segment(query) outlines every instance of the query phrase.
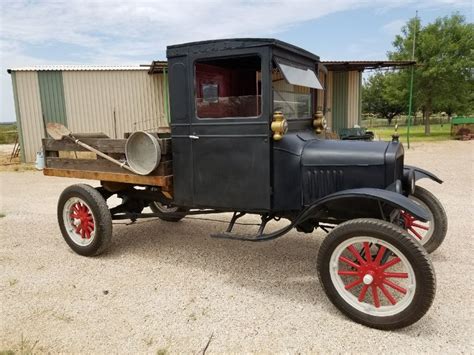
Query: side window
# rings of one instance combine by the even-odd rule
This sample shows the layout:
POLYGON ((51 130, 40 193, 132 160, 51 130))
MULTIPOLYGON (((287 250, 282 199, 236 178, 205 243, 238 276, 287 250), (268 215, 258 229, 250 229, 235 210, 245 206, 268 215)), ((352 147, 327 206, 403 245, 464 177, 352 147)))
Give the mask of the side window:
POLYGON ((261 60, 259 56, 245 56, 237 57, 196 61, 195 66, 195 99, 196 113, 198 118, 225 118, 248 117, 258 117, 261 113, 261 60))

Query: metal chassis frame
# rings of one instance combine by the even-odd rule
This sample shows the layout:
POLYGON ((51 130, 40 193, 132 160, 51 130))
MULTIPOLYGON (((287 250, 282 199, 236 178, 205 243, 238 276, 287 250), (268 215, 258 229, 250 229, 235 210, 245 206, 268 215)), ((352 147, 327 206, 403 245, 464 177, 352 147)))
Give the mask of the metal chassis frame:
MULTIPOLYGON (((301 211, 288 214, 275 212, 260 214, 261 218, 261 222, 258 231, 255 235, 237 235, 232 233, 233 228, 237 220, 248 213, 235 210, 226 232, 210 235, 215 238, 257 242, 260 241, 268 241, 281 237, 300 224, 309 219, 315 220, 315 227, 319 226, 319 219, 326 211, 325 203, 333 201, 341 201, 347 198, 371 199, 377 201, 382 220, 387 220, 382 204, 388 204, 395 208, 406 210, 421 220, 427 220, 428 216, 424 210, 404 196, 397 193, 385 190, 361 188, 342 191, 332 194, 318 200, 302 209, 301 211), (284 227, 271 233, 265 234, 264 230, 268 222, 273 219, 279 220, 283 218, 290 220, 290 223, 284 227)), ((151 218, 160 217, 159 213, 145 213, 129 211, 126 210, 127 204, 129 198, 136 198, 137 203, 139 203, 138 208, 143 209, 147 202, 152 201, 159 201, 163 203, 168 203, 172 201, 165 199, 159 191, 139 190, 132 187, 127 190, 118 191, 117 195, 123 199, 124 203, 114 208, 110 209, 113 220, 118 220, 131 219, 133 223, 140 218, 151 218)), ((188 215, 213 214, 217 213, 232 212, 222 210, 206 209, 198 210, 170 213, 169 217, 184 217, 188 215)), ((106 199, 115 193, 110 192, 104 195, 103 188, 99 190, 106 199)), ((330 225, 324 224, 320 227, 327 232, 327 228, 331 228, 330 225)), ((396 216, 391 215, 388 219, 392 221, 396 216)), ((335 221, 336 225, 342 221, 335 221)))

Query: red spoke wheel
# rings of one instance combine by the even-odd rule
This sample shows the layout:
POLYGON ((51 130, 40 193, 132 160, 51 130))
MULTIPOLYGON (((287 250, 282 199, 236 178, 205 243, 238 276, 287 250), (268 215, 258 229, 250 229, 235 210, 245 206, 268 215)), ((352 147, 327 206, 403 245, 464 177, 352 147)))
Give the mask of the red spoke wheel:
POLYGON ((98 191, 89 185, 79 184, 66 188, 61 195, 58 204, 58 220, 63 237, 68 244, 76 253, 86 256, 97 255, 104 251, 110 242, 112 231, 112 222, 110 212, 104 199, 98 191))
POLYGON ((318 259, 318 274, 326 293, 335 306, 352 319, 362 324, 378 329, 395 329, 407 326, 419 320, 428 310, 433 302, 435 291, 435 275, 426 252, 420 244, 416 242, 402 229, 388 222, 372 219, 357 219, 340 224, 325 239, 320 249, 318 259))
POLYGON ((448 225, 446 212, 438 199, 431 193, 427 190, 419 186, 417 186, 414 194, 409 196, 410 199, 427 210, 430 218, 427 222, 421 222, 407 212, 401 210, 401 225, 407 230, 409 234, 420 242, 429 253, 434 252, 443 242, 447 233, 447 229, 448 225))

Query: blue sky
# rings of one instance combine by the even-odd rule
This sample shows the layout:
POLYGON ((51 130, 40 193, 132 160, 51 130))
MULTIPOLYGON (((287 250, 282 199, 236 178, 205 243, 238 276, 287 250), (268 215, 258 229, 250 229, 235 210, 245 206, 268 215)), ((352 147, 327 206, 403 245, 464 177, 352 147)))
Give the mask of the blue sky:
POLYGON ((440 16, 445 16, 457 11, 466 16, 468 21, 473 21, 473 2, 464 0, 423 0, 419 1, 403 0, 341 0, 321 1, 317 0, 277 1, 250 0, 240 1, 153 1, 71 0, 67 1, 3 0, 0 4, 0 48, 1 112, 0 121, 13 121, 15 117, 10 77, 6 72, 6 68, 51 64, 80 64, 113 65, 145 64, 157 59, 165 59, 165 45, 191 41, 235 37, 274 37, 302 47, 319 55, 324 60, 368 60, 385 59, 395 36, 406 21, 418 11, 424 25, 440 16))

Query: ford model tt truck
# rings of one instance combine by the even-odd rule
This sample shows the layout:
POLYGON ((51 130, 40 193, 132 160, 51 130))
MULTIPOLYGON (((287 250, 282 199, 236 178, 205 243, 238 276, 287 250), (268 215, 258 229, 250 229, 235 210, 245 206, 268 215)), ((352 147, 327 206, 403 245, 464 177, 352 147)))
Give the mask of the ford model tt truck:
POLYGON ((171 133, 133 132, 127 140, 66 135, 68 139, 44 139, 46 162, 45 175, 100 180, 99 188, 81 184, 68 187, 59 197, 58 219, 63 238, 76 253, 86 256, 98 255, 107 249, 112 235, 112 220, 157 217, 169 223, 178 221, 190 214, 233 212, 227 230, 212 236, 232 240, 259 242, 280 238, 292 229, 308 234, 319 228, 328 233, 319 250, 317 269, 319 279, 328 297, 340 311, 357 322, 379 329, 394 329, 410 325, 420 319, 429 309, 434 299, 436 284, 434 270, 427 253, 435 250, 445 238, 447 227, 446 214, 438 200, 428 191, 415 185, 419 178, 428 178, 442 182, 430 172, 404 164, 404 149, 397 139, 390 142, 341 141, 325 139, 325 124, 323 113, 316 110, 317 90, 325 90, 319 81, 326 73, 318 56, 295 46, 274 39, 230 39, 173 45, 167 48, 171 121, 171 133), (251 236, 234 232, 236 220, 248 214, 261 216, 261 225, 251 236), (65 159, 59 152, 87 150, 91 147, 102 154, 94 159, 65 159), (114 195, 122 199, 122 204, 108 208, 107 200, 114 195), (120 160, 120 167, 111 163, 113 159, 120 160), (152 168, 143 170, 151 160, 152 168))

